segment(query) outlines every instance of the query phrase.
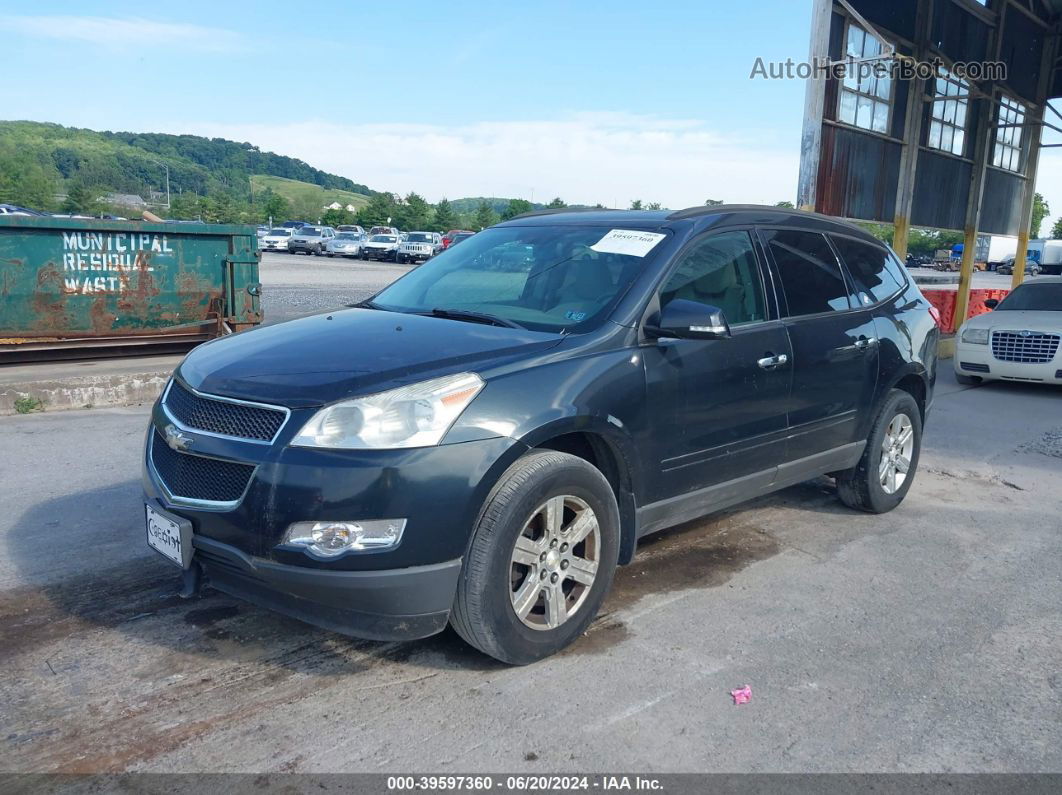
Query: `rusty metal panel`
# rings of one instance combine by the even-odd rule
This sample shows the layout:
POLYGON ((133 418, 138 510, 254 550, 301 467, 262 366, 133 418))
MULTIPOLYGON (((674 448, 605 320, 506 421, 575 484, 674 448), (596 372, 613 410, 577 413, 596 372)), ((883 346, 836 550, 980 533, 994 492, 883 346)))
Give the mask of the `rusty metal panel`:
POLYGON ((0 346, 78 339, 107 340, 188 334, 191 330, 209 336, 260 322, 257 238, 252 227, 8 216, 0 218, 0 346))
POLYGON ((819 167, 816 210, 827 215, 881 222, 893 222, 895 214, 895 203, 901 148, 899 143, 855 130, 824 124, 821 156, 819 167))
POLYGON ((1021 224, 1022 203, 1025 180, 1021 176, 989 167, 986 171, 979 230, 989 234, 1006 235, 1014 236, 1018 234, 1021 224))
POLYGON ((920 151, 911 214, 911 225, 942 229, 963 230, 972 175, 972 163, 924 149, 920 151))

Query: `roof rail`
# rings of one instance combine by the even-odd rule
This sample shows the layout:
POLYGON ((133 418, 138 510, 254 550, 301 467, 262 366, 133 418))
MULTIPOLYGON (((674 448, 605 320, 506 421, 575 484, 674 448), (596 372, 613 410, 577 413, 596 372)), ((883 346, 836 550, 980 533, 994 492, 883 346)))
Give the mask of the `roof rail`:
POLYGON ((549 208, 522 213, 505 220, 513 220, 523 218, 533 217, 572 212, 594 212, 607 211, 609 208, 579 207, 577 208, 569 207, 563 208, 549 208))

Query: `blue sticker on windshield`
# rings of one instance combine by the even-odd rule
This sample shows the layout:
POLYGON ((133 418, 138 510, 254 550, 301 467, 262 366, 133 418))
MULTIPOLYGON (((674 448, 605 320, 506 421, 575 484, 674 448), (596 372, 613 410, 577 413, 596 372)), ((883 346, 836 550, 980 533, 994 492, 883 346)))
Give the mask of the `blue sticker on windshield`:
POLYGON ((586 316, 585 312, 568 311, 566 314, 566 319, 572 320, 576 322, 580 322, 584 320, 586 316))

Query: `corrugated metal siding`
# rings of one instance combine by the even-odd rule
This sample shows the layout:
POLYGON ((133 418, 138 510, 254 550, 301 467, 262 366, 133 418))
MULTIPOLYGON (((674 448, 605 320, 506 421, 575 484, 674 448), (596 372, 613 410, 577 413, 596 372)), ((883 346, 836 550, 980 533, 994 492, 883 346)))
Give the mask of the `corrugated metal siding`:
POLYGON ((936 153, 930 150, 920 150, 912 208, 911 222, 913 226, 960 230, 964 228, 968 194, 970 185, 972 164, 968 162, 936 153))
POLYGON ((1020 12, 1010 12, 1006 15, 1001 53, 1002 60, 1007 64, 1007 78, 1004 83, 1020 97, 1035 99, 1038 93, 1042 54, 1045 40, 1044 28, 1020 12))
POLYGON ((898 143, 854 130, 825 125, 822 138, 822 153, 819 168, 817 211, 829 215, 892 223, 895 216, 895 188, 898 179, 901 147, 898 143))
POLYGON ((1024 181, 1020 176, 993 168, 986 169, 982 206, 981 221, 979 230, 989 234, 1008 235, 1017 235, 1019 230, 1024 181))
POLYGON ((850 0, 851 4, 866 20, 879 29, 883 28, 908 40, 914 40, 918 0, 890 0, 886 3, 879 0, 850 0))
POLYGON ((933 3, 933 16, 931 30, 931 42, 946 56, 954 61, 986 61, 989 37, 991 29, 989 25, 956 4, 945 0, 933 3))

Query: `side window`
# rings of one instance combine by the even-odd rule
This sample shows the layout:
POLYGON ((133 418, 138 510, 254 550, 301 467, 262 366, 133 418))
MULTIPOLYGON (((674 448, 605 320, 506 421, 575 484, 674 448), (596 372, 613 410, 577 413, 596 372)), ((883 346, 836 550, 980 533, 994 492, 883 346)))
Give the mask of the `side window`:
POLYGON ((765 237, 770 248, 788 305, 787 316, 792 317, 835 311, 843 311, 850 308, 847 290, 841 270, 825 236, 821 233, 781 230, 765 230, 765 237))
POLYGON ((722 309, 729 324, 733 326, 765 320, 766 315, 763 289, 755 253, 749 233, 743 230, 716 234, 698 243, 683 255, 678 265, 661 290, 660 299, 661 309, 674 299, 684 299, 712 305, 722 309))
POLYGON ((856 304, 868 305, 882 301, 893 295, 904 286, 906 281, 892 255, 887 249, 843 237, 831 236, 852 278, 856 304))

